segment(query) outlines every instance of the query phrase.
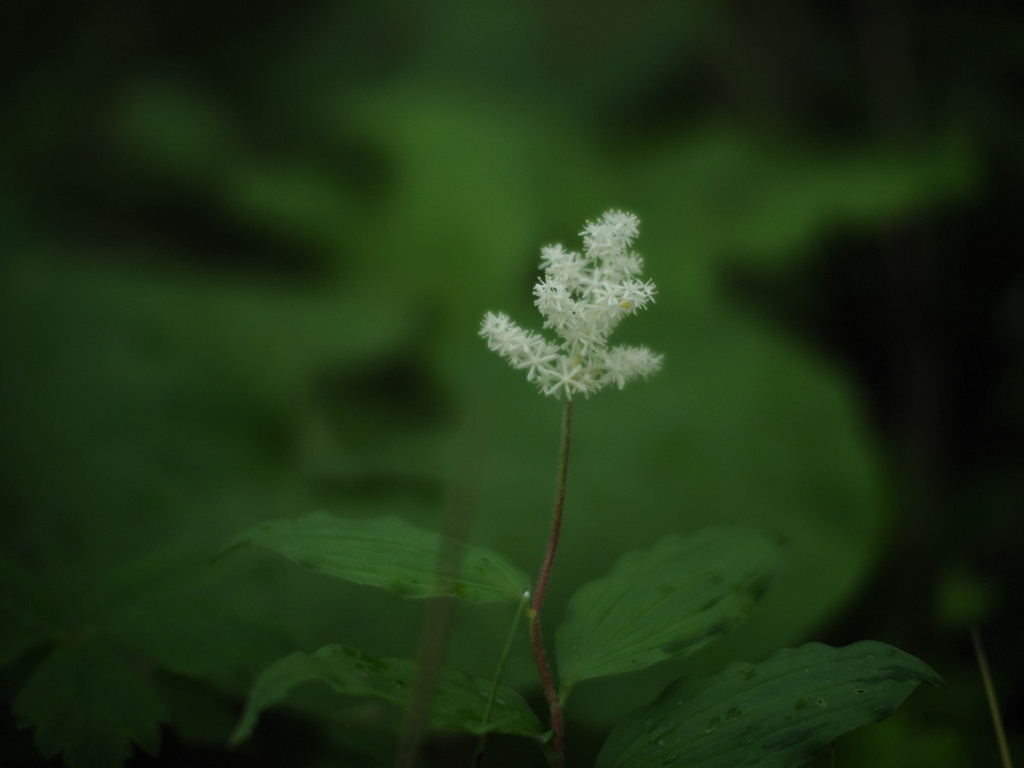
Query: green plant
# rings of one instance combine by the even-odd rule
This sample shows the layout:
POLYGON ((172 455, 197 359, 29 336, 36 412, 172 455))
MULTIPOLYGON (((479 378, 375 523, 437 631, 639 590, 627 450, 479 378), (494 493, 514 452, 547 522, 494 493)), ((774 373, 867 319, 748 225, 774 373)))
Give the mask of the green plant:
MULTIPOLYGON (((554 343, 519 327, 503 314, 487 313, 481 331, 490 348, 524 371, 544 395, 565 399, 555 501, 547 547, 536 584, 501 555, 389 517, 354 519, 317 514, 259 525, 230 542, 228 550, 252 543, 288 557, 309 569, 413 598, 453 598, 471 603, 506 602, 514 604, 513 633, 526 613, 532 651, 548 707, 549 732, 517 690, 500 685, 508 645, 493 679, 427 666, 409 658, 376 658, 350 646, 330 645, 311 653, 294 652, 268 667, 257 679, 232 739, 236 744, 251 735, 260 713, 303 683, 317 680, 343 695, 377 698, 419 711, 433 727, 475 733, 483 739, 488 733, 504 733, 536 740, 554 767, 566 764, 565 708, 575 686, 588 679, 640 670, 665 660, 685 657, 724 634, 748 614, 780 566, 783 546, 777 538, 756 529, 714 526, 687 537, 668 535, 643 551, 624 554, 605 576, 583 586, 570 601, 566 621, 556 630, 556 666, 540 632, 545 597, 554 566, 565 505, 574 397, 653 374, 662 358, 643 347, 609 347, 606 339, 621 319, 653 301, 654 285, 640 280, 641 260, 630 248, 639 224, 633 215, 613 211, 585 228, 583 255, 554 246, 543 249, 544 276, 534 289, 535 304, 560 340, 554 343)), ((838 649, 815 643, 779 652, 759 663, 733 663, 717 673, 676 681, 653 702, 624 716, 610 733, 598 758, 598 768, 637 766, 794 766, 802 764, 844 732, 886 718, 922 681, 941 686, 943 681, 923 662, 886 644, 864 641, 838 649)), ((413 764, 415 749, 400 751, 400 764, 413 764)))

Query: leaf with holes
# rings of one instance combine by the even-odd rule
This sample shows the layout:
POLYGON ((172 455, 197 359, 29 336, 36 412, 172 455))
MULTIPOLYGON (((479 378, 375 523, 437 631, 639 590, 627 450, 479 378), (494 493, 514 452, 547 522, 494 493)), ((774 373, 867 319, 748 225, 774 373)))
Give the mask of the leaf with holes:
POLYGON ((654 703, 634 711, 612 730, 598 758, 597 768, 645 768, 673 766, 692 768, 734 768, 738 766, 780 768, 802 765, 841 734, 888 717, 922 681, 945 688, 937 674, 917 658, 879 642, 865 641, 839 648, 814 643, 778 652, 760 664, 734 663, 712 676, 682 680, 669 687, 654 703))
POLYGON ((687 537, 667 536, 648 550, 629 553, 621 558, 607 576, 584 585, 570 601, 567 620, 557 633, 558 661, 562 671, 563 699, 580 680, 641 669, 666 659, 689 655, 732 627, 748 614, 777 569, 781 559, 781 547, 773 537, 749 528, 707 528, 687 537))
MULTIPOLYGON (((290 654, 271 665, 257 678, 242 718, 231 738, 232 743, 239 743, 250 735, 261 712, 284 698, 291 689, 305 682, 323 682, 340 694, 373 697, 404 706, 417 682, 417 664, 413 659, 399 658, 378 659, 346 646, 328 645, 311 654, 299 652, 290 654)), ((517 692, 505 686, 499 686, 492 705, 488 708, 492 683, 466 673, 441 669, 436 675, 436 684, 429 722, 436 728, 477 733, 497 732, 537 737, 542 731, 535 714, 517 692)))
POLYGON ((530 583, 526 575, 497 554, 481 547, 468 545, 412 525, 397 517, 390 516, 368 519, 340 518, 318 513, 295 519, 284 519, 256 526, 232 541, 221 554, 247 544, 253 544, 281 554, 309 569, 358 583, 383 588, 404 597, 419 598, 442 596, 457 597, 473 602, 519 601, 530 583))

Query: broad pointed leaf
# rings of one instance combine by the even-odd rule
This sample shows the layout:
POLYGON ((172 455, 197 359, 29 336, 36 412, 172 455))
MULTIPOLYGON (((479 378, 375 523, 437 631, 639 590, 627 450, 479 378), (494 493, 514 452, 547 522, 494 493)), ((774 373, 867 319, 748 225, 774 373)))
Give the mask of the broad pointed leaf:
POLYGON ((841 734, 888 717, 922 681, 944 688, 941 678, 919 659, 880 642, 863 641, 838 649, 814 642, 795 649, 782 650, 760 664, 734 663, 715 675, 681 681, 668 688, 656 702, 633 712, 613 729, 598 758, 597 768, 671 768, 733 768, 738 767, 787 768, 802 765, 841 734))
POLYGON ((254 544, 281 554, 312 570, 359 583, 382 588, 406 597, 418 598, 440 596, 458 597, 474 602, 518 601, 530 583, 526 575, 495 553, 481 547, 466 545, 390 516, 367 519, 340 518, 318 513, 295 519, 284 519, 260 525, 236 538, 224 551, 246 544, 254 544))
MULTIPOLYGON (((328 645, 310 654, 299 652, 288 655, 266 669, 256 680, 241 721, 232 735, 232 743, 239 743, 250 735, 261 712, 284 698, 291 689, 305 682, 323 682, 340 694, 374 697, 404 707, 417 680, 417 663, 407 658, 377 659, 348 646, 328 645)), ((517 692, 505 686, 499 687, 489 714, 487 709, 491 688, 490 682, 460 671, 440 670, 437 676, 430 721, 433 727, 477 733, 498 732, 529 736, 539 735, 542 729, 535 714, 517 692)))
POLYGON ((71 768, 118 768, 132 753, 133 741, 151 754, 158 752, 160 737, 159 722, 165 718, 161 698, 149 680, 110 647, 97 638, 63 646, 46 658, 34 672, 14 699, 13 710, 22 727, 33 726, 36 746, 47 759, 63 751, 65 764, 71 768))
POLYGON ((732 627, 747 615, 779 566, 781 555, 779 544, 772 537, 750 528, 706 528, 686 538, 669 535, 648 550, 629 553, 621 558, 607 576, 584 585, 570 601, 567 620, 557 633, 558 660, 562 675, 563 697, 581 680, 642 669, 663 660, 687 656, 732 627))

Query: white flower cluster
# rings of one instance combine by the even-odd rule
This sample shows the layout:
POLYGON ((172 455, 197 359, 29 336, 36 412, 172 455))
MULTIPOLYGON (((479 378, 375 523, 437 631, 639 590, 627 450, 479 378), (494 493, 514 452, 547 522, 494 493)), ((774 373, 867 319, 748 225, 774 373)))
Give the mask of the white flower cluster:
POLYGON ((596 222, 588 222, 582 234, 584 241, 583 254, 567 251, 560 245, 543 247, 541 264, 544 274, 534 288, 535 304, 545 319, 544 328, 553 328, 560 340, 554 344, 538 334, 522 329, 503 313, 486 313, 480 332, 490 349, 499 353, 516 368, 527 370, 527 380, 535 382, 542 394, 571 399, 577 392, 587 396, 613 382, 621 389, 630 379, 651 374, 660 368, 662 357, 643 347, 607 346, 607 337, 623 317, 633 314, 654 300, 655 286, 650 282, 639 279, 643 260, 629 249, 638 232, 638 217, 619 211, 608 211, 596 222))

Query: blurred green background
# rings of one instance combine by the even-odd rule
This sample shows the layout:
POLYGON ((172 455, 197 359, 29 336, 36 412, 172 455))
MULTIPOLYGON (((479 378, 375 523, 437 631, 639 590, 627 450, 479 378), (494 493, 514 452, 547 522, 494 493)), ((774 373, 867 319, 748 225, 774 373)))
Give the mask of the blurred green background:
MULTIPOLYGON (((542 244, 577 246, 581 224, 614 206, 642 218, 638 248, 659 291, 657 304, 617 332, 666 355, 664 370, 649 381, 579 403, 563 542, 546 621, 550 638, 573 589, 606 571, 620 553, 714 522, 751 523, 786 536, 788 566, 747 623, 692 661, 580 686, 568 714, 577 765, 591 760, 608 725, 680 674, 815 639, 841 645, 866 637, 890 642, 926 660, 950 683, 951 692, 921 691, 889 722, 839 741, 835 765, 994 766, 998 756, 967 628, 980 627, 1019 757, 1024 719, 1021 440, 1024 423, 1024 270, 1022 260, 1024 25, 1014 3, 714 1, 195 3, 7 4, 2 12, 0 312, 3 598, 10 638, 0 643, 3 719, 0 762, 36 765, 30 734, 17 728, 10 704, 51 648, 94 632, 132 666, 164 730, 161 758, 137 757, 137 765, 313 765, 365 731, 362 709, 325 715, 332 703, 296 701, 308 714, 270 713, 254 742, 228 756, 222 746, 253 674, 282 653, 342 641, 379 656, 414 654, 424 606, 304 573, 297 566, 252 551, 207 564, 227 539, 255 522, 319 509, 361 516, 391 512, 436 529, 454 525, 532 573, 542 554, 554 481, 560 410, 486 349, 476 333, 484 311, 501 310, 538 329, 530 293, 542 244)), ((486 676, 493 668, 512 617, 510 607, 458 608, 447 662, 486 676)), ((507 681, 536 694, 525 642, 514 650, 507 681)), ((428 748, 439 766, 465 745, 442 739, 428 748)))

